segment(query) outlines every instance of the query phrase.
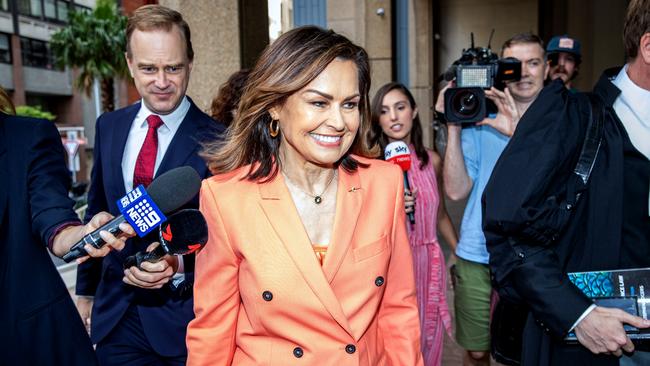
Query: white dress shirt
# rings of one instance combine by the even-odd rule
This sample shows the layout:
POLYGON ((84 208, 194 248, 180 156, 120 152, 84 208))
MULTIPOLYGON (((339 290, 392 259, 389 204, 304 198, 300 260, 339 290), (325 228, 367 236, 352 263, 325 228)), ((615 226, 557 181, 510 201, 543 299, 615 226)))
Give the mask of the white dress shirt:
POLYGON ((614 104, 613 107, 617 115, 624 126, 631 141, 634 147, 650 160, 650 107, 650 90, 643 89, 634 83, 629 77, 627 73, 628 65, 624 66, 613 82, 621 91, 614 104))
MULTIPOLYGON (((155 113, 151 112, 147 107, 143 101, 141 101, 141 107, 131 125, 125 146, 123 157, 121 164, 125 189, 127 193, 133 189, 133 180, 136 161, 148 131, 147 117, 155 113)), ((171 113, 167 115, 158 115, 164 123, 157 129, 158 141, 158 146, 154 170, 155 175, 170 144, 174 136, 188 112, 191 105, 186 96, 184 96, 179 106, 171 113)), ((182 256, 177 256, 179 260, 179 267, 176 274, 173 277, 172 282, 176 285, 184 280, 184 265, 182 256)))
MULTIPOLYGON (((133 189, 133 179, 135 168, 137 158, 145 139, 148 129, 148 125, 146 118, 155 113, 151 112, 147 107, 143 101, 141 101, 141 107, 136 116, 131 126, 125 146, 123 157, 121 164, 125 189, 127 193, 133 189)), ((168 148, 176 132, 180 126, 190 108, 190 103, 185 95, 179 106, 171 113, 167 115, 158 115, 164 123, 157 129, 158 141, 158 147, 154 171, 154 177, 168 148)))

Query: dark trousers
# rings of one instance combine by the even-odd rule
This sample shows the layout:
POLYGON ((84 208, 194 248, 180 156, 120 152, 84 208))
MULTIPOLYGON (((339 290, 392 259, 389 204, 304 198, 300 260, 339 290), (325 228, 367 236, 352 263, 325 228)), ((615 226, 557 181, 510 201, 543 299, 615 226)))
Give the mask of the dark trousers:
POLYGON ((165 357, 158 354, 151 346, 144 332, 136 306, 130 306, 123 317, 113 330, 100 342, 97 344, 96 351, 97 357, 101 366, 183 366, 186 362, 186 355, 174 357, 165 357))

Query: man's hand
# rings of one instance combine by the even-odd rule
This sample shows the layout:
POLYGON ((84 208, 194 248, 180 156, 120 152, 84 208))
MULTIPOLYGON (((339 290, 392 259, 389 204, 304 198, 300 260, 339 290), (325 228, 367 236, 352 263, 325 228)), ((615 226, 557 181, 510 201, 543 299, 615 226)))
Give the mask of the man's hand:
POLYGON ((634 351, 634 345, 627 336, 622 324, 629 324, 638 328, 646 328, 650 327, 650 321, 644 319, 627 313, 619 309, 602 307, 598 306, 592 311, 576 326, 575 331, 578 341, 585 347, 595 354, 603 353, 617 356, 621 356, 623 350, 629 353, 634 351))
POLYGON ((85 296, 79 296, 77 299, 76 306, 81 318, 88 333, 90 334, 91 324, 91 317, 93 302, 93 298, 85 296))
MULTIPOLYGON (((87 234, 92 232, 113 219, 113 216, 105 212, 100 212, 93 217, 86 225, 80 226, 70 226, 61 231, 54 237, 52 247, 52 252, 56 255, 60 257, 69 252, 70 248, 87 234)), ((124 247, 126 238, 134 236, 135 232, 131 226, 126 223, 122 223, 119 227, 122 233, 116 237, 105 230, 99 233, 106 244, 98 249, 88 244, 84 248, 88 254, 88 256, 77 259, 77 263, 82 263, 90 257, 104 257, 113 249, 120 250, 124 247)))
MULTIPOLYGON (((125 270, 124 271, 124 275, 123 282, 130 285, 147 289, 158 289, 168 282, 176 272, 178 268, 178 258, 175 256, 165 255, 162 259, 156 262, 150 262, 146 261, 141 264, 141 270, 136 265, 125 270)), ((147 249, 148 253, 161 244, 154 242, 147 249)))
POLYGON ((444 95, 447 89, 454 86, 454 81, 449 81, 440 91, 437 98, 435 102, 435 107, 434 105, 435 111, 436 111, 440 113, 444 113, 445 110, 444 95))
POLYGON ((505 91, 501 91, 493 87, 489 90, 485 90, 486 97, 493 101, 497 107, 498 112, 495 118, 486 118, 476 124, 478 125, 489 125, 501 133, 509 137, 513 135, 516 127, 521 117, 509 89, 506 88, 505 91))

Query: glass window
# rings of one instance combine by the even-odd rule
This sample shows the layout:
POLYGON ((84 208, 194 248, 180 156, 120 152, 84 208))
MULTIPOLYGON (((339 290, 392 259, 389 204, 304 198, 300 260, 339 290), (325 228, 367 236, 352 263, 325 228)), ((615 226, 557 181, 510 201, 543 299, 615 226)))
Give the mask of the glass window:
POLYGON ((41 6, 42 0, 18 0, 18 10, 20 14, 36 17, 41 17, 42 15, 41 6))
POLYGON ((0 0, 0 10, 3 11, 8 11, 9 9, 9 0, 0 0))
POLYGON ((56 9, 55 0, 45 0, 44 3, 44 13, 46 18, 54 19, 58 18, 56 16, 56 9))
POLYGON ((23 65, 26 66, 37 67, 49 69, 56 69, 54 65, 54 58, 49 46, 49 44, 43 41, 21 37, 21 48, 23 65))
POLYGON ((30 15, 37 17, 41 17, 42 15, 42 11, 41 4, 42 0, 31 0, 30 3, 30 9, 31 13, 30 15))
POLYGON ((6 34, 0 33, 0 62, 3 63, 11 63, 11 51, 10 36, 6 34))
POLYGON ((69 3, 67 1, 63 1, 59 0, 58 2, 57 0, 57 19, 63 22, 68 22, 69 3))
POLYGON ((30 0, 19 0, 17 1, 18 11, 19 13, 25 15, 29 15, 31 14, 30 9, 30 0))

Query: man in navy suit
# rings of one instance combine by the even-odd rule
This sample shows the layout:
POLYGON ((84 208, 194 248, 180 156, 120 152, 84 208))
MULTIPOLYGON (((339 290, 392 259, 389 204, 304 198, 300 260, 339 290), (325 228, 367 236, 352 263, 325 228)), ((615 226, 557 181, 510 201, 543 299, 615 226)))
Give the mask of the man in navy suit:
MULTIPOLYGON (((136 10, 127 23, 127 62, 136 87, 142 98, 140 102, 120 110, 102 115, 97 121, 92 178, 89 194, 88 215, 104 209, 117 214, 116 201, 137 184, 147 185, 154 177, 178 166, 191 166, 203 177, 210 175, 206 165, 198 154, 201 142, 211 140, 223 132, 224 127, 199 110, 185 94, 192 67, 193 54, 189 27, 178 12, 158 5, 147 5, 136 10)), ((182 257, 168 256, 158 263, 144 263, 140 269, 133 267, 124 271, 123 264, 126 257, 142 250, 151 250, 156 244, 155 235, 142 239, 136 238, 127 243, 125 250, 119 253, 112 253, 102 260, 83 266, 78 272, 77 282, 78 308, 83 319, 90 325, 92 342, 97 345, 96 351, 101 365, 184 365, 187 353, 185 343, 186 326, 193 317, 192 289, 194 254, 182 257), (90 312, 92 305, 92 323, 90 312)), ((198 196, 187 206, 198 208, 198 196)))
MULTIPOLYGON (((0 295, 0 365, 32 365, 91 366, 97 364, 91 343, 76 312, 67 289, 47 252, 48 247, 57 256, 63 256, 74 243, 109 220, 111 216, 105 213, 98 213, 87 225, 82 226, 73 208, 73 202, 68 196, 70 177, 65 165, 65 156, 59 133, 50 121, 8 115, 1 111, 12 111, 1 107, 8 99, 0 87, 0 295)), ((121 249, 125 241, 116 239, 106 232, 107 245, 98 250, 87 245, 86 250, 91 256, 106 255, 111 248, 121 249)), ((134 231, 124 224, 120 227, 132 236, 134 231)))

